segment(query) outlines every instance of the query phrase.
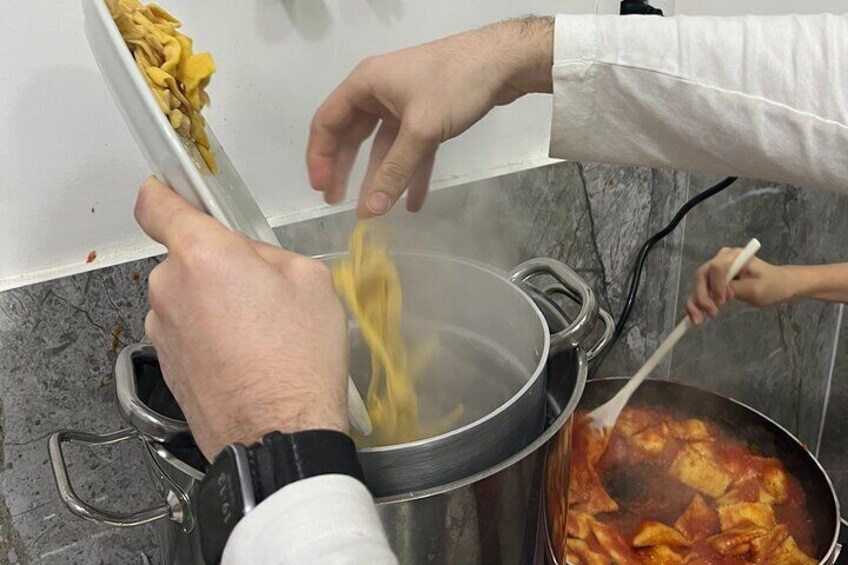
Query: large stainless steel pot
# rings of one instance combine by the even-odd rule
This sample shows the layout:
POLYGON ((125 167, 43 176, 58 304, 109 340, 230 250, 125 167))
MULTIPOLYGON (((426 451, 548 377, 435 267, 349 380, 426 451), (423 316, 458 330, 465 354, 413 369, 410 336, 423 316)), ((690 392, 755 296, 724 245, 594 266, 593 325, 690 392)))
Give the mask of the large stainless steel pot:
MULTIPOLYGON (((509 457, 537 438, 544 428, 545 387, 549 355, 580 344, 594 328, 599 312, 593 291, 567 266, 552 260, 535 260, 521 265, 510 278, 484 266, 456 258, 415 253, 393 254, 403 290, 404 331, 413 343, 422 343, 435 336, 439 344, 419 384, 419 409, 423 425, 432 424, 453 410, 462 398, 463 420, 442 434, 409 443, 359 449, 359 457, 370 489, 377 496, 399 495, 441 485, 473 475, 509 457), (551 332, 541 311, 520 284, 536 290, 535 280, 552 277, 552 288, 570 291, 580 309, 576 316, 551 332)), ((371 359, 356 327, 352 328, 351 373, 360 390, 367 390, 371 359)), ((537 302, 549 306, 551 290, 542 291, 537 302)), ((331 264, 340 254, 321 258, 331 264)))
MULTIPOLYGON (((378 495, 378 508, 392 546, 403 563, 513 563, 522 565, 534 560, 542 468, 548 442, 568 423, 586 378, 587 355, 576 345, 587 339, 595 324, 597 310, 591 290, 566 266, 547 260, 536 260, 518 267, 510 280, 482 266, 450 258, 413 254, 394 256, 405 282, 404 311, 410 316, 410 332, 438 330, 441 345, 434 367, 435 389, 421 393, 436 398, 435 414, 445 410, 438 393, 446 387, 452 399, 483 397, 460 427, 441 436, 409 444, 360 451, 369 487, 378 495), (578 301, 570 313, 551 297, 557 295, 578 301), (542 312, 525 294, 530 294, 541 304, 542 312), (457 367, 451 356, 465 362, 457 367), (554 329, 550 337, 546 318, 554 329), (460 383, 469 378, 476 386, 460 383)), ((103 435, 58 432, 50 439, 51 457, 60 495, 75 514, 101 524, 128 526, 157 521, 164 563, 199 564, 194 509, 191 498, 205 468, 175 404, 162 384, 152 347, 136 345, 122 352, 116 371, 120 412, 134 428, 103 435), (113 443, 139 437, 147 448, 146 463, 165 502, 159 507, 132 513, 113 513, 92 507, 75 496, 62 457, 62 442, 71 441, 93 444, 113 443)), ((608 314, 600 313, 604 328, 596 345, 588 348, 593 356, 608 339, 612 328, 608 314)), ((354 351, 353 374, 357 376, 357 356, 354 351)))
MULTIPOLYGON (((812 453, 798 440, 784 428, 763 414, 740 402, 711 391, 673 381, 647 380, 636 392, 629 403, 634 406, 661 407, 672 408, 694 418, 705 419, 716 423, 755 447, 762 455, 780 458, 787 470, 800 482, 806 496, 807 506, 814 523, 814 556, 819 558, 820 565, 831 565, 835 563, 842 548, 838 542, 841 523, 839 501, 828 475, 812 453)), ((562 471, 568 469, 567 449, 563 451, 566 457, 554 457, 555 445, 552 449, 547 478, 545 500, 546 515, 545 530, 549 539, 546 551, 549 565, 560 565, 560 558, 563 554, 564 534, 551 535, 555 512, 564 513, 567 506, 564 493, 568 491, 567 479, 562 471), (559 473, 549 473, 554 468, 560 469, 559 473)), ((579 409, 592 410, 613 396, 625 384, 627 378, 594 379, 588 382, 579 409)))
MULTIPOLYGON (((600 319, 603 332, 588 354, 590 359, 607 343, 613 326, 610 317, 598 307, 592 289, 567 266, 549 259, 536 259, 520 265, 508 278, 486 267, 456 258, 415 253, 400 253, 393 256, 403 286, 404 331, 413 344, 436 338, 439 344, 419 386, 421 423, 433 423, 450 412, 461 398, 464 410, 461 421, 441 434, 405 444, 359 448, 359 456, 369 487, 376 496, 392 496, 441 485, 478 473, 518 451, 539 435, 543 429, 546 371, 549 357, 584 342, 600 319), (577 307, 570 317, 560 306, 556 298, 563 296, 577 307)), ((131 396, 132 387, 119 388, 119 407, 124 418, 148 437, 161 441, 191 434, 183 422, 157 424, 157 417, 131 396), (167 426, 170 435, 161 435, 167 426)), ((367 391, 371 360, 357 327, 352 322, 351 332, 352 350, 351 373, 360 391, 367 391)), ((321 256, 321 260, 332 263, 344 254, 321 256)))

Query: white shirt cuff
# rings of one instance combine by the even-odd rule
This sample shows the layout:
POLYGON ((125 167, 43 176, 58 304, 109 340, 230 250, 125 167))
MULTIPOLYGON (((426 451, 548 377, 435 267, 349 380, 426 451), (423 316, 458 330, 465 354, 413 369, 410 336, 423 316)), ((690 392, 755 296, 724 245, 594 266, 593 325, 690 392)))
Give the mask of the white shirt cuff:
POLYGON ((366 563, 376 565, 396 565, 397 561, 389 547, 373 501, 366 487, 352 477, 341 475, 325 475, 299 481, 285 487, 264 501, 238 523, 228 542, 223 557, 222 565, 350 565, 366 563))

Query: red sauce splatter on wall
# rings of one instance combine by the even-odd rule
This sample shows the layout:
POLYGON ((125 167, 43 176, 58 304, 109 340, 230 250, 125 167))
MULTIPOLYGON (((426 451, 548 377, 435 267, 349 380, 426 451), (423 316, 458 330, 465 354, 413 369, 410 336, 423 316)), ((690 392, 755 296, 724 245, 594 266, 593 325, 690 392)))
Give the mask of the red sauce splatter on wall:
POLYGON ((112 337, 111 352, 116 353, 123 344, 121 338, 123 334, 125 329, 123 324, 119 321, 113 326, 112 331, 112 337))

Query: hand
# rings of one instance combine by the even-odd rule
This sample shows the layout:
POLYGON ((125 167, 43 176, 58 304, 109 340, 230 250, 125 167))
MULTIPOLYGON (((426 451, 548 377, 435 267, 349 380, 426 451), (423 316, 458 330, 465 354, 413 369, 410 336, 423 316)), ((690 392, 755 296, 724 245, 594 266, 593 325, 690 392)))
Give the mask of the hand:
POLYGON ((461 134, 498 105, 505 105, 530 92, 550 92, 552 88, 553 20, 548 18, 527 18, 497 24, 416 47, 371 58, 362 62, 319 108, 313 120, 307 153, 307 161, 312 187, 323 192, 327 203, 336 203, 344 198, 349 175, 360 146, 382 121, 373 143, 357 209, 360 217, 386 214, 408 187, 407 209, 418 211, 425 200, 436 152, 440 143, 461 134))
POLYGON ((145 330, 156 348, 166 382, 182 408, 201 452, 210 460, 229 442, 253 443, 271 431, 291 432, 308 429, 331 429, 347 432, 346 386, 347 374, 347 324, 328 269, 320 262, 261 243, 231 231, 206 214, 200 212, 167 187, 150 178, 141 187, 135 209, 136 219, 147 234, 170 250, 167 258, 150 273, 149 284, 151 310, 145 321, 145 330))
POLYGON ((694 289, 686 305, 687 314, 696 326, 704 322, 704 312, 713 318, 728 301, 739 299, 753 306, 763 307, 785 302, 795 297, 798 291, 796 272, 792 267, 781 267, 772 265, 756 257, 752 258, 736 278, 728 284, 726 278, 732 264, 742 249, 722 248, 714 258, 700 267, 695 273, 693 285, 694 289))

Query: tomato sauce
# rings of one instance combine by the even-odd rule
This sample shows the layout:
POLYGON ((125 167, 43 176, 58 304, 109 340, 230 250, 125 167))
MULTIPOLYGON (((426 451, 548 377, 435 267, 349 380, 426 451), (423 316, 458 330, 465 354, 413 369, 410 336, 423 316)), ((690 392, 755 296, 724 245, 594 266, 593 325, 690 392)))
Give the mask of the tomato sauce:
MULTIPOLYGON (((709 437, 700 442, 671 431, 669 425, 687 420, 671 411, 652 409, 627 409, 616 428, 606 440, 606 447, 598 459, 598 447, 588 435, 593 433, 588 427, 585 413, 578 413, 574 428, 572 460, 572 481, 577 468, 591 466, 596 461, 595 469, 607 494, 618 504, 618 512, 594 513, 594 519, 610 527, 617 533, 616 544, 623 543, 628 545, 647 521, 655 521, 673 527, 698 495, 710 508, 711 517, 693 515, 687 524, 698 531, 708 532, 710 536, 688 541, 689 547, 672 547, 675 552, 688 559, 687 563, 710 565, 735 565, 754 562, 750 554, 724 555, 715 548, 727 537, 733 536, 735 532, 721 533, 717 518, 718 502, 709 496, 699 493, 676 478, 670 470, 679 453, 688 445, 693 446, 732 479, 723 503, 766 503, 771 506, 776 524, 785 524, 800 549, 809 556, 813 550, 813 526, 800 483, 787 473, 780 459, 758 456, 754 447, 741 442, 716 424, 704 421, 709 437), (646 430, 643 443, 637 434, 646 430), (699 525, 699 518, 707 521, 699 525)), ((611 552, 591 534, 585 541, 592 550, 607 555, 611 552)), ((630 548, 630 555, 636 555, 635 563, 656 563, 647 557, 644 549, 630 548)), ((583 485, 574 485, 576 490, 589 490, 594 486, 588 482, 583 485)), ((580 492, 583 501, 592 497, 580 492)))

